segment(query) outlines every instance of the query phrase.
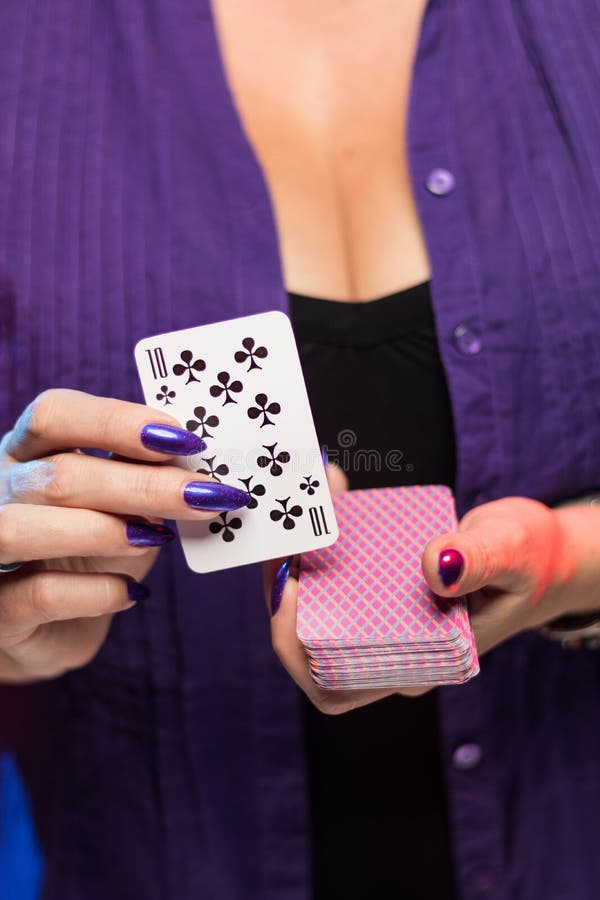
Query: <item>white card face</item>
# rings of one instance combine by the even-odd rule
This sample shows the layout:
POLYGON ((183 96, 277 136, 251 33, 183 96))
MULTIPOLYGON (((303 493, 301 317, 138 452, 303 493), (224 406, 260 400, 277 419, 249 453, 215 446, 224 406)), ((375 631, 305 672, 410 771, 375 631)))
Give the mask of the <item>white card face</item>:
POLYGON ((178 527, 188 565, 196 572, 210 572, 328 546, 337 539, 338 531, 290 320, 284 313, 273 311, 143 339, 135 347, 135 358, 147 405, 167 411, 207 443, 205 452, 176 460, 178 464, 190 471, 190 481, 198 471, 251 493, 249 507, 221 514, 209 522, 179 521, 178 527))

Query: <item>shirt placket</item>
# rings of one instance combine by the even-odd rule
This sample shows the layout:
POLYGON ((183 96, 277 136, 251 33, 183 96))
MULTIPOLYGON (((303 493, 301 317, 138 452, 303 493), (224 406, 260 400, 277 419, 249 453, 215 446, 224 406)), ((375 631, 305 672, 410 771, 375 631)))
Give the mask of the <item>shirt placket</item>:
MULTIPOLYGON (((453 411, 457 449, 456 502, 458 515, 488 499, 493 490, 496 467, 494 433, 497 425, 492 404, 492 387, 482 311, 482 296, 475 257, 469 235, 467 206, 468 172, 462 168, 453 144, 453 100, 450 76, 451 29, 449 4, 431 0, 426 13, 415 62, 408 125, 409 159, 415 199, 423 228, 432 271, 431 292, 441 358, 444 365, 453 411)), ((501 851, 497 795, 498 774, 486 741, 486 671, 466 686, 440 689, 440 727, 443 761, 449 800, 458 891, 461 900, 478 900, 501 897, 501 851)))

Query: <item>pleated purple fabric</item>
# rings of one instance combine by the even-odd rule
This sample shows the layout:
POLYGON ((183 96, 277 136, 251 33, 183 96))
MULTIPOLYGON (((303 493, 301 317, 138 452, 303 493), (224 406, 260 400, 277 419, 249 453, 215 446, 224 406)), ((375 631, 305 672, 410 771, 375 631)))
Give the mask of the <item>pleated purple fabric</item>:
MULTIPOLYGON (((132 346, 145 335, 269 309, 286 309, 273 212, 262 174, 243 132, 226 84, 208 0, 3 0, 0 4, 0 430, 5 431, 38 391, 56 385, 141 401, 133 366, 132 346)), ((414 188, 432 263, 434 308, 456 424, 458 510, 511 493, 553 502, 600 487, 600 8, 599 0, 429 0, 416 60, 408 136, 414 188)), ((257 568, 199 577, 187 571, 178 547, 164 551, 151 576, 152 599, 116 619, 105 646, 92 665, 48 684, 1 690, 1 736, 19 755, 46 855, 45 900, 165 900, 308 900, 310 879, 299 698, 272 654, 257 568)), ((533 634, 510 641, 484 658, 481 675, 467 686, 441 691, 443 741, 461 895, 464 900, 595 900, 600 882, 600 857, 596 847, 600 818, 600 656, 588 651, 566 652, 533 634), (464 744, 478 745, 477 764, 465 766, 464 744)), ((398 403, 408 401, 406 385, 398 387, 398 403)))

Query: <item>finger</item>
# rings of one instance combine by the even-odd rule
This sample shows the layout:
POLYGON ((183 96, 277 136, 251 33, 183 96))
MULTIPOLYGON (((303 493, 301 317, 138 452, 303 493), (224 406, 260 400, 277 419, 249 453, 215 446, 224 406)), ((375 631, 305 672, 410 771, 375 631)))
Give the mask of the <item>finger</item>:
POLYGON ((239 487, 214 481, 205 476, 172 465, 140 465, 136 463, 125 463, 74 453, 63 453, 22 464, 15 463, 10 468, 10 498, 14 503, 47 505, 55 507, 74 507, 124 515, 196 520, 211 518, 221 512, 244 508, 250 500, 250 495, 239 487))
POLYGON ((105 513, 81 509, 59 509, 52 507, 23 504, 10 504, 0 508, 0 564, 7 565, 17 561, 46 560, 67 557, 135 557, 146 553, 150 547, 160 547, 175 538, 175 531, 161 524, 134 521, 128 522, 105 513))
POLYGON ((83 618, 51 623, 34 631, 27 639, 0 651, 0 677, 3 682, 23 683, 57 677, 72 669, 76 669, 88 664, 97 654, 105 640, 112 620, 112 614, 91 618, 83 618))
POLYGON ((348 490, 349 485, 347 476, 337 464, 329 462, 326 469, 326 473, 329 489, 331 494, 335 494, 343 491, 348 490))
POLYGON ((312 678, 304 648, 296 634, 296 622, 298 587, 297 568, 299 556, 290 562, 289 575, 282 591, 282 597, 275 615, 271 619, 271 632, 273 647, 280 660, 292 678, 319 710, 328 714, 339 714, 370 703, 397 692, 392 690, 327 691, 318 687, 312 678))
MULTIPOLYGON (((322 453, 328 485, 331 494, 335 494, 348 489, 348 480, 342 469, 334 463, 328 462, 324 448, 322 453)), ((266 561, 263 565, 263 579, 265 596, 268 608, 270 603, 270 594, 276 573, 284 562, 287 557, 283 557, 266 561)))
POLYGON ((6 577, 0 584, 0 647, 12 646, 26 639, 40 626, 52 622, 109 615, 131 607, 136 598, 142 597, 146 590, 143 585, 129 581, 125 577, 108 573, 70 573, 55 571, 28 572, 24 570, 16 575, 6 577))
POLYGON ((3 451, 17 461, 33 460, 64 449, 91 447, 142 460, 159 461, 170 455, 186 455, 191 452, 198 452, 205 445, 196 434, 181 428, 177 420, 165 413, 142 405, 66 389, 57 389, 43 392, 26 409, 3 442, 3 451))
POLYGON ((556 543, 561 537, 560 529, 555 525, 552 511, 536 501, 525 498, 506 498, 474 508, 462 519, 457 532, 436 537, 428 543, 423 553, 422 568, 429 586, 439 595, 450 597, 488 588, 517 593, 531 589, 533 581, 537 591, 543 591, 551 575, 552 560, 556 553, 556 543))

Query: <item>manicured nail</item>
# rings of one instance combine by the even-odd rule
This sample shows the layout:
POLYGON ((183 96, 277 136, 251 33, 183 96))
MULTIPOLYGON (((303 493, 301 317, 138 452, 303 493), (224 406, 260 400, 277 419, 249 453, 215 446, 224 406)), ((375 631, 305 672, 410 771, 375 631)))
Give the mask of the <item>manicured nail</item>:
POLYGON ((272 587, 271 596, 271 617, 275 616, 280 607, 285 587, 289 576, 290 567, 293 557, 289 557, 279 568, 275 576, 272 587))
POLYGON ((0 564, 0 574, 8 574, 15 571, 19 569, 23 564, 22 562, 14 562, 16 563, 4 564, 0 564))
POLYGON ((439 559, 438 570, 440 580, 446 589, 458 581, 462 573, 464 565, 464 560, 462 554, 458 551, 454 549, 448 549, 440 553, 439 559))
POLYGON ((321 456, 323 464, 326 470, 327 470, 328 463, 329 463, 325 445, 321 445, 321 456))
POLYGON ((150 590, 142 583, 134 581, 127 581, 127 593, 130 600, 136 602, 146 599, 150 594, 150 590))
POLYGON ((197 435, 184 429, 164 424, 147 424, 142 430, 140 436, 142 444, 148 449, 173 455, 189 455, 200 452, 206 449, 206 443, 197 435))
POLYGON ((164 525, 147 523, 135 523, 131 522, 126 524, 126 535, 128 543, 133 546, 140 547, 146 547, 161 546, 172 541, 175 537, 175 532, 170 528, 164 525))
POLYGON ((183 498, 188 505, 197 509, 220 512, 236 510, 246 506, 250 503, 251 497, 249 493, 231 485, 214 482, 190 482, 184 487, 183 498))

